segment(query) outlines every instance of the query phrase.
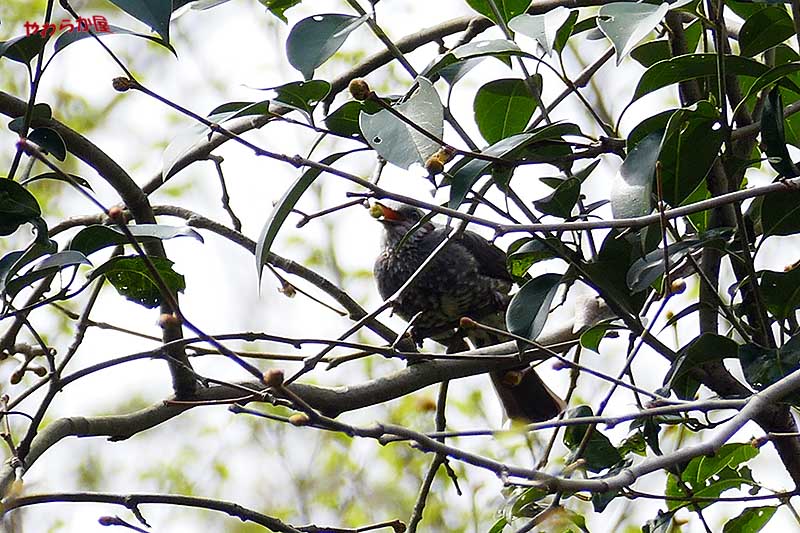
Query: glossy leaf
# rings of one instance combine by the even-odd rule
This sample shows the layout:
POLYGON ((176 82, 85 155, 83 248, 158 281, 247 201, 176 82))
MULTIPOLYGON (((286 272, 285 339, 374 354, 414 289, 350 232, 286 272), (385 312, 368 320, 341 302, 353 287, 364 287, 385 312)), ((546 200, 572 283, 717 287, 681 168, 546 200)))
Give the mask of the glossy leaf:
POLYGON ((626 282, 626 274, 634 260, 639 254, 627 239, 621 237, 618 231, 612 230, 606 236, 595 261, 584 263, 582 267, 589 277, 586 281, 606 300, 614 300, 629 313, 637 314, 642 307, 645 297, 645 293, 632 293, 629 289, 626 282))
POLYGON ((631 218, 648 214, 651 210, 651 199, 653 175, 661 146, 663 134, 658 131, 647 136, 634 147, 628 154, 615 177, 610 192, 611 207, 614 218, 631 218))
POLYGON ((300 4, 303 0, 259 0, 260 3, 265 6, 270 13, 285 23, 289 23, 284 13, 290 8, 300 4))
POLYGON ((127 13, 147 25, 154 31, 161 36, 166 43, 169 43, 169 24, 172 12, 172 0, 109 0, 114 4, 127 13))
POLYGON ((343 44, 349 35, 353 31, 366 21, 369 15, 358 17, 341 14, 322 14, 305 18, 293 26, 286 41, 286 51, 288 60, 291 65, 302 73, 307 80, 313 77, 314 70, 330 58, 343 44))
MULTIPOLYGON (((33 106, 31 114, 31 120, 46 120, 52 118, 52 109, 47 103, 38 103, 33 106)), ((8 127, 10 130, 16 133, 21 134, 24 121, 24 115, 15 118, 9 122, 8 127)))
POLYGON ((552 248, 560 246, 560 242, 553 242, 550 247, 539 239, 531 239, 525 238, 510 244, 507 255, 507 265, 509 273, 515 278, 521 278, 525 275, 532 265, 541 261, 557 257, 556 253, 552 248))
POLYGON ((372 148, 382 157, 393 164, 406 169, 416 163, 423 165, 427 159, 441 148, 440 144, 412 127, 409 122, 413 123, 441 140, 443 133, 443 107, 436 91, 426 78, 418 78, 419 89, 406 101, 393 107, 395 111, 405 117, 408 122, 402 120, 389 111, 384 109, 373 115, 361 113, 359 119, 360 128, 364 137, 372 148))
POLYGON ((795 268, 787 272, 762 271, 758 273, 760 290, 768 311, 780 321, 794 316, 795 312, 800 306, 800 268, 795 268))
POLYGON ((65 142, 59 133, 51 128, 40 127, 32 130, 28 135, 28 139, 39 146, 43 150, 51 154, 58 160, 65 161, 67 153, 65 142))
POLYGON ((7 284, 12 280, 15 275, 27 265, 41 257, 47 255, 57 252, 57 242, 49 240, 43 242, 35 241, 28 246, 25 250, 20 250, 9 252, 0 259, 0 293, 5 293, 7 284))
MULTIPOLYGON (((494 143, 506 137, 523 132, 539 103, 538 97, 531 93, 531 87, 522 79, 498 79, 489 82, 482 86, 477 92, 473 103, 474 117, 482 136, 488 143, 494 143)), ((533 85, 535 94, 541 94, 542 86, 542 80, 541 75, 533 75, 529 82, 533 85)))
MULTIPOLYGON (((573 453, 579 450, 587 431, 591 431, 587 445, 580 456, 585 462, 586 469, 591 472, 598 473, 620 462, 623 458, 608 438, 598 428, 587 425, 574 425, 565 427, 563 442, 573 453)), ((588 406, 582 405, 568 411, 567 415, 570 419, 593 416, 593 410, 588 406)), ((578 457, 573 457, 569 462, 575 461, 578 457)))
POLYGON ((509 332, 532 340, 536 339, 542 330, 548 317, 550 306, 560 284, 562 276, 558 274, 544 274, 527 282, 511 299, 506 314, 506 324, 509 332))
POLYGON ((536 41, 549 56, 555 48, 558 31, 570 18, 571 13, 569 9, 560 6, 552 9, 543 14, 537 15, 522 14, 515 18, 509 22, 509 28, 516 32, 536 40, 536 41))
POLYGON ((509 64, 508 57, 513 56, 533 57, 521 50, 519 46, 513 41, 505 39, 495 39, 493 40, 474 41, 457 47, 434 61, 423 71, 422 76, 432 80, 441 71, 446 68, 463 61, 480 58, 491 57, 495 57, 509 64))
POLYGON ((759 507, 747 507, 737 516, 727 521, 723 528, 723 533, 759 533, 770 520, 777 510, 777 506, 761 506, 759 507))
POLYGON ((361 131, 359 127, 359 116, 362 111, 368 114, 373 114, 378 112, 381 108, 376 102, 369 100, 364 102, 354 101, 347 102, 329 114, 325 119, 325 126, 330 130, 340 135, 355 138, 361 138, 361 131))
MULTIPOLYGON (((142 257, 137 255, 112 258, 92 271, 89 277, 94 279, 102 275, 114 286, 118 293, 127 299, 147 308, 154 308, 162 304, 163 298, 158 285, 142 257)), ((186 286, 185 277, 172 269, 174 263, 165 257, 148 256, 166 287, 175 292, 183 292, 186 286)))
POLYGON ((495 12, 490 2, 494 3, 502 18, 503 22, 507 22, 518 15, 525 12, 528 7, 531 3, 531 0, 467 0, 467 4, 479 13, 496 23, 498 22, 495 12))
POLYGON ((767 6, 748 17, 742 26, 739 33, 740 54, 744 56, 752 57, 773 47, 791 37, 795 34, 795 29, 791 18, 784 7, 767 6))
POLYGON ((580 343, 582 347, 599 353, 599 345, 603 338, 605 338, 606 334, 609 330, 615 330, 619 329, 618 326, 615 326, 607 322, 603 322, 592 327, 580 335, 580 343))
POLYGON ((0 236, 10 235, 21 225, 41 218, 41 210, 35 197, 23 187, 14 181, 0 177, 0 236))
POLYGON ((696 368, 707 362, 718 361, 728 358, 736 358, 739 346, 729 338, 720 335, 709 333, 703 333, 679 351, 678 356, 665 380, 665 385, 669 386, 679 398, 686 400, 693 400, 701 384, 689 373, 692 369, 696 368))
POLYGON ((776 86, 770 92, 764 102, 764 106, 760 123, 761 127, 761 136, 765 151, 769 158, 769 163, 781 176, 789 178, 797 176, 800 172, 794 164, 787 149, 784 128, 783 104, 780 91, 776 86))
MULTIPOLYGON (((108 31, 100 32, 94 32, 97 37, 104 37, 114 35, 130 35, 148 40, 166 48, 177 57, 177 52, 169 42, 162 38, 151 35, 136 32, 120 27, 108 24, 108 31)), ((56 40, 54 46, 54 53, 57 53, 73 43, 83 39, 92 37, 91 33, 83 31, 69 31, 61 34, 56 40)))
POLYGON ((3 290, 4 295, 11 301, 23 288, 31 285, 36 282, 69 267, 82 265, 91 265, 91 263, 82 253, 71 250, 67 250, 49 255, 27 272, 19 276, 13 278, 7 281, 3 290))
POLYGON ((651 4, 627 2, 618 2, 603 5, 597 13, 597 25, 612 43, 615 49, 617 66, 619 65, 624 57, 661 22, 669 9, 669 4, 663 3, 657 6, 651 4))
POLYGON ((289 83, 270 89, 277 94, 273 100, 278 103, 297 110, 302 113, 311 121, 313 112, 318 103, 326 97, 330 91, 331 85, 327 81, 321 80, 311 80, 307 81, 289 83))
POLYGON ((571 217, 574 208, 580 195, 581 187, 581 183, 579 179, 575 178, 570 178, 563 181, 551 194, 546 197, 533 202, 534 206, 542 213, 548 215, 566 219, 571 217))
POLYGON ((41 36, 39 32, 34 34, 13 38, 7 41, 0 42, 0 58, 5 57, 13 61, 28 65, 40 53, 48 39, 41 36))
MULTIPOLYGON (((131 244, 129 238, 117 226, 91 225, 78 232, 71 241, 68 249, 80 251, 87 256, 102 249, 112 246, 131 244)), ((166 240, 178 237, 192 237, 203 243, 203 237, 193 228, 186 226, 169 226, 157 224, 136 224, 127 227, 137 242, 143 242, 149 240, 166 240)))
MULTIPOLYGON (((800 335, 795 335, 778 349, 762 347, 754 344, 747 344, 740 346, 738 354, 744 375, 748 383, 756 389, 760 390, 773 384, 800 368, 800 335)), ((795 393, 789 400, 796 404, 800 399, 800 394, 795 393)))
MULTIPOLYGON (((264 265, 268 262, 270 251, 278 232, 295 205, 303 194, 323 171, 316 168, 309 168, 287 189, 283 196, 271 211, 262 229, 256 246, 255 255, 257 272, 260 286, 261 275, 264 265)), ((320 162, 326 165, 331 165, 348 152, 331 154, 320 162)))

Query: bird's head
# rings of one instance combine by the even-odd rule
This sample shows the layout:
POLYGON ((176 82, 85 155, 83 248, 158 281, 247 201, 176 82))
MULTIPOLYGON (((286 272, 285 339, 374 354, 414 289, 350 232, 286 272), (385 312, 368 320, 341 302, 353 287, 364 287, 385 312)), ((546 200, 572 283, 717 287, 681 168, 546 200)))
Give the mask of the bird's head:
MULTIPOLYGON (((385 235, 387 244, 396 244, 423 218, 424 214, 421 210, 415 207, 403 204, 384 202, 386 203, 375 202, 370 209, 370 214, 384 225, 385 235)), ((416 238, 420 237, 434 229, 433 223, 428 222, 421 227, 417 229, 414 234, 409 238, 416 238)))

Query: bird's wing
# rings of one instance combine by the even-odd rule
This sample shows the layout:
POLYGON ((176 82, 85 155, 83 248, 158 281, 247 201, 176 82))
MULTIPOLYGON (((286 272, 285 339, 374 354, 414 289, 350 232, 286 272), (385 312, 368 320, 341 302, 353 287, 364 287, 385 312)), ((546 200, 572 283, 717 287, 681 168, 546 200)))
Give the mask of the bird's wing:
POLYGON ((478 263, 480 273, 498 280, 512 282, 512 279, 506 268, 506 254, 500 249, 486 240, 482 236, 470 231, 465 231, 461 236, 459 241, 475 258, 478 263))

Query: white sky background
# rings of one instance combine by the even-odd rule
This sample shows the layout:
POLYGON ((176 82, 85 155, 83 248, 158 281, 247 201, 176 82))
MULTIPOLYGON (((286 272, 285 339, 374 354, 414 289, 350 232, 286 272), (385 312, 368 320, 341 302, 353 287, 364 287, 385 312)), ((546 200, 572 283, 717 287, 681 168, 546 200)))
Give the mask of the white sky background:
MULTIPOLYGON (((116 52, 128 55, 143 83, 158 93, 202 115, 224 102, 265 99, 265 94, 248 87, 268 87, 302 79, 286 62, 283 46, 290 25, 309 15, 329 12, 350 13, 342 1, 309 1, 288 11, 289 27, 278 22, 253 0, 235 0, 205 12, 190 11, 170 26, 179 61, 159 47, 131 37, 113 36, 104 40, 116 52)), ((292 469, 311 468, 303 454, 311 455, 316 441, 309 430, 276 429, 274 424, 230 415, 224 408, 196 409, 163 426, 123 443, 109 444, 100 440, 72 439, 60 442, 35 464, 24 480, 29 491, 82 490, 74 475, 76 456, 92 453, 106 466, 103 491, 144 492, 159 490, 158 481, 136 479, 139 472, 178 452, 194 424, 213 425, 219 434, 205 436, 185 468, 202 473, 195 478, 213 484, 213 461, 220 458, 230 468, 232 479, 261 479, 262 494, 227 492, 225 498, 258 509, 271 497, 284 502, 286 468, 276 459, 252 455, 246 423, 263 424, 265 443, 274 446, 274 431, 290 433, 292 469)), ((261 297, 257 295, 254 261, 248 252, 204 231, 205 245, 190 239, 169 240, 165 247, 189 285, 180 303, 190 319, 209 334, 253 330, 292 336, 336 337, 351 324, 298 295, 292 301, 277 293, 275 279, 265 271, 261 297)), ((143 185, 161 168, 161 150, 192 121, 142 94, 131 91, 92 139, 143 185)), ((52 417, 106 413, 134 397, 149 404, 169 395, 169 376, 162 362, 137 362, 101 372, 66 390, 51 410, 52 417)), ((245 234, 255 239, 272 205, 299 173, 293 167, 256 156, 231 141, 215 152, 225 158, 224 169, 233 208, 242 219, 245 234)), ((88 38, 61 53, 44 79, 39 100, 51 102, 58 87, 79 94, 92 106, 115 97, 109 80, 122 74, 104 51, 88 38)), ((354 208, 326 219, 333 227, 333 246, 343 270, 370 270, 379 245, 380 227, 362 209, 354 208)), ((180 204, 225 224, 230 222, 220 205, 218 179, 211 163, 196 163, 173 178, 166 189, 181 188, 177 198, 160 191, 151 197, 152 204, 180 204)), ((384 0, 378 4, 378 21, 395 40, 424 26, 471 13, 461 0, 410 2, 384 0)), ((66 525, 59 531, 78 532, 108 531, 95 522, 100 514, 131 516, 123 508, 74 504, 32 507, 23 521, 26 529, 40 531, 59 520, 66 525)), ((518 77, 499 62, 487 59, 456 86, 452 101, 455 114, 475 139, 481 139, 471 118, 472 96, 479 85, 499 76, 518 77)), ((91 329, 75 363, 75 368, 153 347, 152 343, 91 329)), ((630 97, 642 68, 628 59, 618 70, 611 60, 596 78, 607 107, 615 119, 630 97)), ((108 286, 93 317, 157 335, 156 314, 123 300, 108 286)), ((271 124, 245 137, 270 151, 304 155, 314 137, 294 126, 271 124)), ((307 257, 308 243, 326 247, 325 224, 317 219, 298 231, 290 218, 273 251, 302 263, 307 257)), ((382 47, 365 25, 350 36, 338 57, 317 70, 316 79, 330 79, 355 62, 340 58, 365 49, 369 55, 382 47)), ((161 505, 142 508, 155 531, 196 532, 202 512, 175 513, 161 505)), ((388 189, 428 199, 430 186, 417 169, 407 172, 388 166, 380 184, 388 189)), ((627 112, 623 133, 668 102, 677 104, 673 91, 664 91, 641 100, 627 112)), ((667 365, 652 352, 643 352, 634 367, 641 387, 657 388, 667 365)), ((558 175, 554 168, 543 166, 519 172, 514 180, 524 198, 539 199, 549 191, 533 177, 558 175)), ((222 358, 194 359, 198 372, 221 379, 248 379, 238 367, 222 358)), ((617 373, 625 342, 603 341, 602 355, 584 354, 586 364, 617 373)), ((500 484, 492 475, 468 468, 469 483, 486 482, 476 497, 484 507, 497 507, 500 484)), ((348 279, 345 288, 369 309, 380 303, 370 278, 348 279)), ((620 162, 610 156, 587 183, 598 199, 607 195, 608 181, 620 162)), ((401 93, 411 81, 396 64, 389 82, 383 73, 368 78, 377 90, 401 93)), ((323 176, 325 208, 345 200, 344 192, 355 188, 334 176, 323 176)), ((345 365, 334 372, 315 371, 312 379, 331 384, 354 383, 355 367, 345 365)), ((764 262, 789 243, 794 253, 771 266, 777 269, 797 259, 796 241, 773 239, 759 258, 764 262)), ((777 460, 768 445, 753 465, 757 479, 778 490, 791 486, 783 479, 766 480, 760 464, 777 460)), ((90 214, 94 208, 76 193, 67 192, 59 208, 66 214, 90 214)), ((86 166, 80 174, 90 180, 100 200, 109 205, 119 201, 113 191, 86 166)), ((602 515, 589 515, 590 530, 601 531, 616 520, 622 502, 618 500, 602 515)), ((343 159, 346 171, 368 177, 374 162, 367 156, 343 159)), ((705 514, 713 527, 740 510, 740 505, 716 505, 705 514)), ((654 516, 659 504, 639 501, 628 510, 639 524, 654 516)), ((589 124, 584 112, 573 103, 554 112, 554 118, 589 124)), ((469 387, 489 388, 485 376, 453 382, 450 394, 461 397, 469 387)), ((608 45, 579 39, 582 61, 591 63, 608 45)), ((607 388, 587 379, 578 394, 584 400, 602 398, 607 388)), ((119 11, 108 12, 109 23, 146 32, 137 22, 119 11)), ((368 410, 344 415, 346 421, 367 425, 384 411, 368 410)), ((543 375, 563 394, 568 374, 544 367, 543 375)), ((434 44, 409 57, 419 70, 437 53, 434 44)), ((299 516, 291 522, 338 525, 335 516, 315 515, 299 516)), ((608 414, 628 412, 634 408, 631 396, 621 393, 608 414)), ((676 312, 687 306, 697 287, 691 282, 686 294, 671 301, 668 308, 676 312)), ((664 477, 652 474, 638 488, 650 492, 662 491, 664 477)), ((486 394, 488 417, 499 425, 500 409, 491 394, 486 394)), ((320 207, 311 190, 298 206, 309 213, 320 207)), ((449 417, 452 428, 473 428, 482 421, 449 417)), ((545 100, 561 91, 562 87, 551 79, 545 82, 545 100)), ((356 447, 366 460, 378 445, 365 440, 356 447)), ((572 54, 566 53, 567 68, 573 77, 582 69, 572 54)), ((691 318, 680 334, 681 345, 695 335, 691 318)), ((1 27, 0 41, 23 33, 25 29, 1 27)), ((469 498, 451 494, 453 507, 469 507, 469 498)), ((0 130, 0 141, 7 151, 16 138, 0 130)), ((86 8, 75 2, 76 9, 89 15, 102 12, 93 4, 86 8)), ((736 440, 743 441, 756 434, 757 428, 746 428, 736 440)), ((782 517, 777 515, 765 531, 777 531, 782 517)), ((608 433, 614 439, 624 438, 626 426, 608 433)), ((70 340, 58 336, 61 354, 70 340)), ((494 29, 480 38, 501 36, 494 29)), ((445 84, 438 82, 441 97, 445 99, 445 84)), ((313 267, 330 278, 330 269, 313 267)), ((675 443, 664 438, 665 452, 675 443)), ((326 144, 319 154, 335 152, 326 144)), ((390 369, 400 364, 385 363, 379 368, 390 369)), ((57 6, 56 20, 66 17, 57 6)), ((418 394, 435 396, 434 388, 418 394)), ((297 353, 316 353, 314 346, 297 353)), ((11 366, 4 365, 0 372, 11 373, 11 366)), ((750 182, 768 179, 755 174, 750 182)), ((502 443, 493 451, 502 457, 502 443)), ((385 319, 399 328, 402 321, 385 319)), ((11 70, 24 77, 24 68, 11 70)), ((514 239, 499 240, 502 247, 514 239)), ((594 103, 592 90, 584 91, 594 103)), ((162 223, 181 224, 172 218, 162 223)))

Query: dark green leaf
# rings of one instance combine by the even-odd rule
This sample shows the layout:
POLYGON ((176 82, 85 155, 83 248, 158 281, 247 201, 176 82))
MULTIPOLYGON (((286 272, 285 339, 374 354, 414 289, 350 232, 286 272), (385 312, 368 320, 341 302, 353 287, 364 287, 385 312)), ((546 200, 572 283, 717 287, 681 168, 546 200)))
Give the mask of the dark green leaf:
MULTIPOLYGON (((133 256, 115 257, 91 271, 90 278, 94 279, 102 275, 113 285, 120 295, 147 308, 154 308, 161 304, 163 298, 156 281, 149 270, 142 256, 133 256)), ((149 256, 160 278, 169 289, 176 292, 183 292, 186 286, 184 276, 174 271, 172 267, 173 262, 163 257, 149 256)))
POLYGON ((349 35, 353 31, 366 21, 369 15, 358 17, 340 14, 322 14, 305 18, 293 26, 286 41, 286 49, 287 57, 291 65, 302 73, 306 79, 311 79, 315 69, 329 59, 342 45, 349 35))
POLYGON ((441 145, 428 136, 421 133, 415 128, 411 127, 408 122, 415 124, 438 139, 442 138, 443 130, 444 111, 437 92, 429 80, 423 78, 417 78, 418 90, 406 101, 393 107, 394 111, 406 117, 407 121, 402 120, 389 111, 384 109, 373 115, 361 113, 359 117, 359 126, 364 137, 369 144, 381 157, 398 166, 406 169, 416 163, 424 165, 428 158, 440 149, 441 145))
POLYGON ((642 528, 642 533, 672 533, 674 530, 674 524, 673 520, 674 516, 674 512, 665 512, 658 509, 656 517, 646 522, 642 528))
POLYGON ((777 510, 777 506, 762 506, 760 507, 750 507, 746 508, 737 516, 729 520, 724 526, 723 533, 758 533, 768 523, 777 510))
MULTIPOLYGON (((92 225, 83 229, 74 236, 67 248, 74 250, 78 250, 87 256, 106 247, 130 244, 128 237, 116 226, 92 225)), ((183 236, 192 237, 203 243, 203 237, 195 230, 187 226, 176 227, 156 224, 140 224, 127 227, 138 243, 150 240, 165 240, 183 236)))
POLYGON ((552 9, 543 14, 537 15, 522 14, 509 22, 509 28, 516 32, 536 40, 545 52, 550 55, 555 48, 558 31, 563 26, 570 20, 571 16, 570 10, 564 7, 559 6, 552 9))
POLYGON ((488 533, 502 533, 508 523, 506 519, 501 517, 493 524, 488 533))
MULTIPOLYGON (((177 57, 177 53, 173 46, 163 38, 141 33, 134 32, 125 28, 112 25, 108 25, 108 31, 100 32, 95 32, 95 36, 102 37, 113 35, 129 35, 145 39, 165 47, 177 57)), ((93 36, 89 32, 81 31, 69 31, 61 34, 56 40, 54 47, 54 53, 57 53, 69 45, 75 42, 93 36)))
POLYGON ((780 321, 794 316, 795 312, 800 306, 800 268, 795 268, 787 272, 761 271, 757 275, 760 279, 760 287, 764 302, 769 312, 780 321))
POLYGON ((35 197, 23 187, 12 180, 0 178, 0 236, 10 235, 22 224, 33 221, 40 218, 41 210, 35 197))
POLYGON ((604 240, 596 261, 584 263, 582 267, 589 277, 586 282, 597 290, 603 299, 615 301, 630 313, 637 314, 644 303, 645 293, 632 294, 626 283, 626 275, 635 257, 639 256, 629 241, 621 237, 618 231, 612 229, 604 240))
POLYGON ((0 57, 5 57, 11 60, 27 65, 41 52, 48 39, 43 37, 38 32, 29 35, 13 38, 7 41, 0 42, 0 57))
POLYGON ((359 116, 362 111, 368 114, 372 114, 377 113, 381 109, 379 105, 373 101, 369 100, 363 102, 351 101, 344 104, 328 115, 325 119, 325 124, 328 129, 340 135, 356 138, 361 138, 361 133, 359 126, 359 116))
POLYGON ((580 195, 581 187, 581 183, 579 179, 575 178, 569 178, 561 183, 551 194, 544 198, 533 202, 534 206, 542 213, 548 215, 566 219, 571 217, 573 208, 574 208, 580 195))
POLYGON ((30 270, 24 274, 11 279, 6 282, 3 292, 6 297, 11 300, 24 288, 65 268, 73 266, 78 266, 82 264, 91 265, 91 263, 81 252, 69 250, 52 254, 41 261, 30 270))
MULTIPOLYGON (((800 335, 796 335, 790 339, 779 349, 767 348, 752 344, 740 345, 738 354, 744 375, 748 383, 756 389, 760 390, 773 384, 800 367, 800 335)), ((800 394, 793 394, 789 401, 797 404, 800 394)))
POLYGON ((578 10, 572 10, 567 20, 557 31, 555 40, 553 44, 553 49, 560 55, 563 51, 569 38, 573 33, 579 14, 578 10))
POLYGON ((60 134, 51 128, 40 127, 32 130, 28 135, 28 139, 39 146, 43 150, 51 154, 57 159, 61 161, 65 161, 67 152, 65 143, 60 134))
MULTIPOLYGON (((34 105, 31 115, 31 121, 40 120, 46 120, 52 118, 52 109, 47 103, 38 103, 34 105)), ((24 121, 24 115, 16 118, 9 122, 8 127, 10 130, 21 135, 24 121)))
POLYGON ((166 43, 169 43, 169 24, 172 12, 172 0, 110 0, 111 2, 130 15, 149 26, 152 30, 161 36, 166 43))
POLYGON ((303 0, 259 0, 260 3, 266 7, 268 11, 283 22, 288 23, 285 12, 290 8, 300 4, 303 0))
POLYGON ((461 61, 475 58, 494 57, 508 64, 508 57, 512 55, 516 56, 533 57, 520 49, 516 43, 510 40, 502 39, 470 42, 455 48, 429 65, 423 72, 421 76, 431 79, 442 70, 461 61))
POLYGON ((615 326, 608 322, 603 322, 592 327, 583 333, 580 338, 580 343, 582 347, 599 353, 599 344, 609 330, 616 330, 621 329, 617 326, 615 326))
POLYGON ((494 143, 506 137, 522 132, 539 104, 538 95, 541 94, 542 84, 541 75, 535 75, 530 78, 530 82, 534 87, 535 95, 531 93, 530 86, 522 79, 499 79, 491 81, 484 85, 477 91, 473 104, 475 120, 482 135, 487 142, 494 143))
POLYGON ((522 287, 511 299, 506 314, 506 323, 508 331, 514 334, 532 340, 536 339, 541 332, 548 317, 551 303, 559 287, 562 276, 558 274, 550 274, 542 275, 527 282, 522 287))
POLYGON ((739 35, 740 54, 744 56, 752 57, 773 47, 794 35, 795 29, 791 18, 784 7, 768 6, 753 14, 745 21, 740 30, 739 35))
POLYGON ((761 208, 761 224, 763 233, 768 236, 775 235, 792 235, 800 232, 800 191, 788 188, 784 191, 778 191, 770 193, 764 196, 761 208))
POLYGON ((328 95, 331 87, 327 81, 319 80, 311 80, 309 81, 288 83, 284 85, 268 89, 274 91, 276 94, 274 101, 297 110, 305 114, 308 119, 311 120, 314 109, 318 103, 328 95))
POLYGON ((628 2, 616 2, 602 6, 598 12, 597 19, 597 25, 613 44, 615 49, 618 65, 629 52, 660 23, 669 9, 669 5, 665 3, 658 5, 628 2))
MULTIPOLYGON (((255 255, 259 285, 263 268, 268 261, 271 248, 279 230, 292 209, 303 194, 323 171, 316 168, 310 168, 303 173, 290 187, 272 210, 263 227, 256 246, 255 255)), ((349 152, 342 152, 329 155, 320 162, 325 165, 331 165, 349 152)))
POLYGON ((720 335, 709 333, 703 333, 679 351, 678 356, 665 380, 665 385, 669 385, 680 399, 693 400, 700 384, 696 379, 689 375, 691 371, 705 363, 713 361, 720 361, 724 359, 737 357, 739 347, 733 340, 720 335))
POLYGON ((18 272, 25 266, 42 256, 52 254, 57 251, 57 243, 48 239, 46 242, 39 241, 35 241, 28 246, 25 250, 10 252, 0 259, 0 293, 5 293, 7 284, 13 277, 18 272))
POLYGON ((760 123, 761 127, 761 136, 765 151, 769 158, 769 162, 775 171, 784 177, 790 178, 799 175, 798 170, 792 161, 787 148, 784 130, 783 105, 780 91, 776 86, 770 92, 764 102, 764 106, 760 123))
POLYGON ((647 68, 660 61, 668 59, 672 57, 669 41, 664 39, 660 39, 641 44, 635 48, 630 53, 631 57, 643 66, 647 68))
MULTIPOLYGON (((613 445, 611 441, 596 428, 589 425, 566 426, 563 440, 564 444, 574 453, 578 451, 587 431, 591 431, 588 442, 583 451, 581 458, 585 460, 587 470, 596 473, 611 467, 624 459, 613 445)), ((567 411, 567 418, 572 419, 593 416, 593 410, 588 406, 582 405, 567 411)), ((569 463, 579 458, 571 457, 569 463)))
POLYGON ((561 242, 551 242, 550 246, 541 240, 526 238, 511 244, 508 249, 507 260, 507 264, 509 272, 514 278, 521 278, 525 275, 532 265, 540 261, 558 257, 552 247, 560 247, 561 242))
MULTIPOLYGON (((531 0, 491 0, 501 15, 503 22, 507 22, 518 15, 525 12, 528 7, 531 3, 531 0)), ((497 24, 498 22, 494 9, 488 0, 467 0, 467 4, 479 13, 485 16, 497 24)))
MULTIPOLYGON (((664 273, 664 251, 662 247, 648 253, 643 257, 635 261, 628 271, 626 277, 626 282, 631 291, 635 293, 644 290, 664 273)), ((672 268, 689 254, 704 247, 714 244, 719 245, 732 237, 733 229, 724 227, 714 229, 669 245, 667 249, 669 256, 669 263, 672 268)))

